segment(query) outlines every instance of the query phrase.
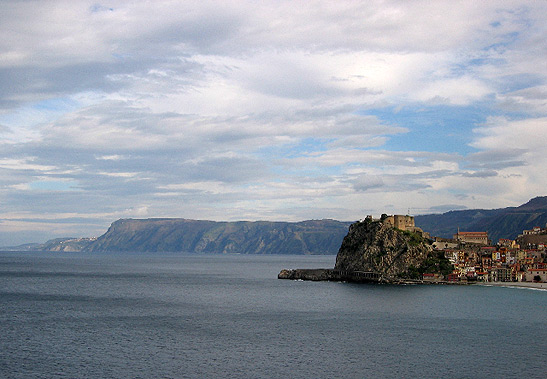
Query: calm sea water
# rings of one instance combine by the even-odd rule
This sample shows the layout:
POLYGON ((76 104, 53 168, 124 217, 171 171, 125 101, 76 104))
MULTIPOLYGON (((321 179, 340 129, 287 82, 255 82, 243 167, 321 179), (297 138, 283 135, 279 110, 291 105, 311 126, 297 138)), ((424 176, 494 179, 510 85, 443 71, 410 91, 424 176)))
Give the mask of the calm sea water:
POLYGON ((547 291, 474 286, 397 286, 277 280, 277 274, 283 268, 333 267, 335 256, 275 256, 107 255, 0 253, 0 376, 8 378, 289 378, 487 378, 545 378, 547 370, 547 291))

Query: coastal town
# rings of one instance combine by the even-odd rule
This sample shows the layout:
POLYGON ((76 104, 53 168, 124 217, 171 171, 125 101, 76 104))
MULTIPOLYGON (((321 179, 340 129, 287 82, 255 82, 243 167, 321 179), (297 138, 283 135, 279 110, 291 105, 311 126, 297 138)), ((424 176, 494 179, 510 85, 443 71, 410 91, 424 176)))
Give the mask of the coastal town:
POLYGON ((443 280, 451 282, 529 282, 542 283, 547 282, 547 225, 544 227, 537 226, 529 230, 524 230, 515 240, 507 239, 500 239, 494 242, 490 240, 486 231, 457 231, 451 239, 436 237, 432 239, 434 248, 444 252, 445 257, 450 260, 454 268, 453 272, 446 277, 442 277, 438 274, 423 273, 423 281, 434 281, 443 280))
POLYGON ((547 228, 535 227, 530 230, 524 230, 515 240, 501 239, 493 245, 486 232, 463 232, 458 229, 452 238, 431 237, 429 233, 416 226, 414 216, 383 214, 380 219, 375 219, 370 215, 352 225, 339 250, 334 269, 308 269, 282 270, 277 278, 294 280, 367 282, 405 284, 463 284, 486 283, 493 285, 505 285, 542 288, 547 281, 547 228))

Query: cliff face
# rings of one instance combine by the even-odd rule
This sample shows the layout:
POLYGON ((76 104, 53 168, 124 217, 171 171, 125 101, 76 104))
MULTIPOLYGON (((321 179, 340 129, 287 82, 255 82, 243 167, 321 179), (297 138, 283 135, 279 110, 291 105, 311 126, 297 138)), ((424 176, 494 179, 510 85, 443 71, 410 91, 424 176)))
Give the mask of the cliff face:
POLYGON ((431 245, 418 234, 399 230, 392 227, 386 223, 379 221, 370 222, 364 221, 352 224, 347 235, 343 240, 337 256, 335 270, 356 271, 370 271, 378 273, 387 278, 408 278, 421 267, 434 255, 431 245))
POLYGON ((330 220, 313 220, 294 223, 284 222, 221 222, 181 219, 122 219, 113 223, 106 233, 85 247, 82 251, 139 252, 166 252, 211 253, 268 254, 335 254, 347 230, 349 223, 330 220))

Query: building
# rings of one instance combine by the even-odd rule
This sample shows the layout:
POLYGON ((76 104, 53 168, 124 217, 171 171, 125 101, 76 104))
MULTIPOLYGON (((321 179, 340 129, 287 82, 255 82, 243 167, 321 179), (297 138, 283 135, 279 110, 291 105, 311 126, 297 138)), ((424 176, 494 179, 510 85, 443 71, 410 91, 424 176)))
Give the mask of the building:
POLYGON ((459 229, 457 233, 453 235, 453 239, 457 240, 461 242, 470 243, 474 243, 478 244, 487 245, 489 244, 488 233, 486 232, 460 232, 459 229))
POLYGON ((530 230, 525 230, 523 231, 523 235, 533 235, 546 234, 547 232, 547 224, 545 230, 538 226, 535 227, 530 230))
POLYGON ((504 238, 500 239, 499 238, 498 246, 503 247, 514 249, 519 247, 515 240, 507 239, 502 239, 504 238))
POLYGON ((394 227, 401 230, 409 230, 413 231, 411 229, 415 228, 415 226, 414 217, 406 215, 395 215, 391 216, 388 216, 385 220, 385 222, 390 223, 394 227))
POLYGON ((499 267, 501 268, 494 269, 490 272, 492 281, 497 282, 509 282, 513 281, 512 274, 512 270, 509 268, 503 268, 499 267))
POLYGON ((547 282, 547 269, 529 269, 526 273, 526 281, 529 282, 539 281, 540 282, 547 282))
POLYGON ((395 228, 400 230, 413 232, 418 233, 427 238, 429 238, 429 234, 423 232, 421 228, 415 226, 414 216, 404 215, 395 215, 391 216, 387 216, 383 221, 390 224, 395 228))
POLYGON ((458 242, 452 239, 448 239, 439 237, 435 237, 434 239, 433 246, 434 248, 439 250, 454 249, 458 247, 458 242))

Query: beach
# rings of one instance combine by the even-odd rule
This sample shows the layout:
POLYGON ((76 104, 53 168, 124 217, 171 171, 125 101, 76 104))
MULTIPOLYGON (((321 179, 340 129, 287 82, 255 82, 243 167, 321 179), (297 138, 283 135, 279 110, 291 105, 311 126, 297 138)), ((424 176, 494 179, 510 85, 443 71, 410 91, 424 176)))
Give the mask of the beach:
POLYGON ((547 290, 547 283, 527 282, 480 282, 476 284, 487 286, 513 287, 516 288, 527 288, 543 290, 547 290))

